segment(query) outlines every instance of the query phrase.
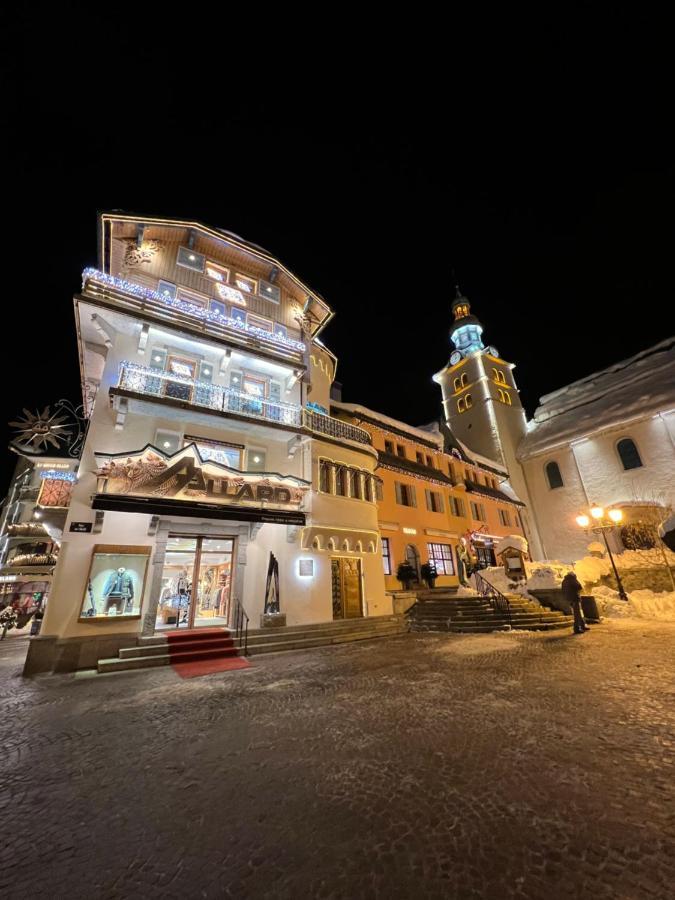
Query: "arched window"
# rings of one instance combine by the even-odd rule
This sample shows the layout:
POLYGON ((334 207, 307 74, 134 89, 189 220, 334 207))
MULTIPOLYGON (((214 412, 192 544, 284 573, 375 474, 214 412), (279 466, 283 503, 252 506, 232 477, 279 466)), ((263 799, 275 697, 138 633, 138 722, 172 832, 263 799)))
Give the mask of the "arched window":
POLYGON ((563 487, 564 483, 562 477, 558 463, 552 460, 551 462, 547 463, 545 469, 546 475, 550 489, 555 489, 563 487))
POLYGON ((508 391, 504 391, 501 393, 503 393, 505 400, 506 405, 512 405, 511 403, 511 399, 510 395, 508 391))
POLYGON ((468 377, 466 373, 463 373, 461 377, 461 386, 463 387, 467 386, 468 382, 468 377))
POLYGON ((466 409, 468 409, 472 407, 472 398, 470 394, 467 394, 465 398, 465 403, 466 409))
POLYGON ((465 410, 465 402, 464 398, 460 398, 457 402, 457 408, 459 413, 463 413, 465 410))
POLYGON ((460 390, 461 386, 461 381, 458 377, 454 379, 454 391, 457 392, 460 390))
POLYGON ((624 469, 628 470, 642 467, 643 463, 635 443, 631 438, 623 438, 617 444, 617 451, 624 469))

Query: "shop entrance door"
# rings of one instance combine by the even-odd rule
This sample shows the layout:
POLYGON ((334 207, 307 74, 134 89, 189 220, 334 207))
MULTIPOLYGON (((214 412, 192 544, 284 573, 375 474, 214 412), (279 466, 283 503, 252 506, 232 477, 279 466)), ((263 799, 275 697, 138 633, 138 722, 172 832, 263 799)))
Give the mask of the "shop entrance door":
POLYGON ((334 619, 359 617, 363 616, 362 607, 361 576, 361 559, 340 557, 331 559, 332 593, 334 619))
POLYGON ((169 535, 162 578, 162 586, 157 611, 156 630, 210 626, 228 626, 230 619, 230 603, 235 539, 230 537, 219 538, 198 536, 169 535))

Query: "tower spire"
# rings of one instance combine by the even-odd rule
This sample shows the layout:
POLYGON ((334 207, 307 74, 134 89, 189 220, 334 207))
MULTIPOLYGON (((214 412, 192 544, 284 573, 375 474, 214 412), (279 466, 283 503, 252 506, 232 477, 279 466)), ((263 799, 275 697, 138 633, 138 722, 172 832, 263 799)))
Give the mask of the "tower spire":
POLYGON ((450 333, 451 340, 459 352, 465 357, 473 353, 482 351, 484 347, 481 337, 483 329, 479 319, 471 314, 471 307, 467 298, 462 294, 458 284, 455 284, 455 297, 452 304, 452 312, 455 320, 450 333))

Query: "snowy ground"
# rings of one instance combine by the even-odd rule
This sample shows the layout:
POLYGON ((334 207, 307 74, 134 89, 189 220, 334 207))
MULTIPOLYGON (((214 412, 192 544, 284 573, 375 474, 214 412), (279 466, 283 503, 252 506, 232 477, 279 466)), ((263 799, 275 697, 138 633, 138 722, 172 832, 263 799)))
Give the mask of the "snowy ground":
POLYGON ((0 896, 5 900, 31 898, 267 898, 281 900, 300 898, 427 898, 664 900, 672 896, 675 879, 675 751, 674 623, 609 621, 584 634, 409 635, 318 650, 255 658, 251 669, 186 680, 165 669, 113 674, 20 678, 25 639, 0 644, 0 676, 4 688, 0 704, 0 822, 0 896))

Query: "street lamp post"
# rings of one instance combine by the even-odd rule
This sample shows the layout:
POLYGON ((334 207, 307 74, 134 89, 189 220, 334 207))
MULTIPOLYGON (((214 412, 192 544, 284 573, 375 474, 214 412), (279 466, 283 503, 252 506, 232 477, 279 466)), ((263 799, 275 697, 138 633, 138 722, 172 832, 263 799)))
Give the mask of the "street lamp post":
POLYGON ((606 516, 605 511, 602 507, 595 505, 590 508, 590 515, 582 514, 576 517, 577 524, 587 532, 591 532, 602 535, 609 557, 617 584, 619 596, 623 601, 628 601, 628 597, 625 591, 615 563, 613 555, 606 536, 607 531, 615 529, 623 519, 623 512, 619 509, 609 509, 606 516))

